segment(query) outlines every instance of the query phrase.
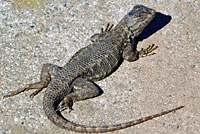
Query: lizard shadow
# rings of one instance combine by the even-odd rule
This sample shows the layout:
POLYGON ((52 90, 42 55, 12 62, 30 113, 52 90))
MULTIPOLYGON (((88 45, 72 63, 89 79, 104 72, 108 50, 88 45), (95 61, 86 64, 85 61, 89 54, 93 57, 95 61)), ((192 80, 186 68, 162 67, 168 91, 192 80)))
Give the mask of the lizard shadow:
POLYGON ((161 29, 171 21, 172 17, 168 15, 165 15, 159 12, 156 12, 156 16, 155 17, 152 21, 144 30, 139 36, 135 38, 134 43, 135 48, 132 49, 136 49, 137 47, 138 42, 143 40, 147 38, 158 31, 159 30, 161 29))

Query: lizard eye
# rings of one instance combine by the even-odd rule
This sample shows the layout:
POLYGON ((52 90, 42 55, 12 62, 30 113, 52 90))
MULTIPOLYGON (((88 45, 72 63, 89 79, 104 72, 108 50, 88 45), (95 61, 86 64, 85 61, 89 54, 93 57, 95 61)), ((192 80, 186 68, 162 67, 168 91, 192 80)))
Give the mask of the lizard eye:
POLYGON ((132 35, 134 35, 135 30, 131 30, 132 35))

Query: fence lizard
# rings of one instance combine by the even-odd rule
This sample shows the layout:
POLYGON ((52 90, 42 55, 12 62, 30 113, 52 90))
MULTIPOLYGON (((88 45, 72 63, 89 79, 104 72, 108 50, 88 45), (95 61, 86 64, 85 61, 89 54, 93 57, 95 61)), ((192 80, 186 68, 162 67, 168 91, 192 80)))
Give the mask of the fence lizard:
POLYGON ((40 80, 38 83, 29 84, 24 88, 12 92, 8 95, 4 96, 4 98, 16 95, 22 92, 27 91, 31 89, 38 89, 29 96, 33 97, 45 88, 47 88, 44 95, 43 102, 43 108, 47 117, 51 121, 56 125, 67 130, 72 131, 86 133, 101 133, 114 131, 122 129, 136 125, 146 121, 163 115, 182 108, 182 106, 150 116, 145 117, 140 119, 114 125, 102 126, 90 126, 80 125, 72 122, 66 119, 62 116, 60 112, 68 107, 71 111, 72 109, 73 103, 79 101, 95 97, 100 95, 100 91, 94 82, 103 79, 108 76, 115 71, 124 59, 125 60, 132 62, 139 59, 139 58, 155 54, 153 51, 158 47, 154 45, 151 45, 145 49, 138 51, 135 48, 134 40, 154 18, 156 14, 156 11, 142 5, 135 5, 131 11, 126 14, 118 24, 113 28, 114 25, 108 24, 106 28, 101 30, 101 32, 93 35, 91 38, 92 43, 86 47, 81 49, 76 53, 72 57, 67 64, 65 64, 63 68, 56 65, 50 64, 44 64, 42 70, 40 80))

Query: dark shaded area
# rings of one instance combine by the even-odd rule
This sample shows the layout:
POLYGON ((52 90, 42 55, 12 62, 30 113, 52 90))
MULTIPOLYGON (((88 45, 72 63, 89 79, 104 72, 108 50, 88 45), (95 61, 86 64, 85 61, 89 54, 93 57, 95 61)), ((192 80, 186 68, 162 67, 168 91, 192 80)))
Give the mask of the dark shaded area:
POLYGON ((170 17, 172 16, 161 14, 163 13, 157 12, 155 17, 152 21, 144 30, 134 41, 135 44, 138 44, 138 42, 143 40, 147 38, 158 31, 159 30, 161 29, 170 22, 172 18, 170 17))

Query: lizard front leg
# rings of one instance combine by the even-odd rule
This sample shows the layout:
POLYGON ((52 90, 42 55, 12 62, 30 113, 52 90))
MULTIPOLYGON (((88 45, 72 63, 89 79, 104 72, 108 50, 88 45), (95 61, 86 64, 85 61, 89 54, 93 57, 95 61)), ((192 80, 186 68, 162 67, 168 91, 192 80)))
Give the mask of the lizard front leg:
POLYGON ((105 29, 103 28, 101 28, 101 32, 99 33, 97 33, 91 36, 90 39, 92 42, 97 42, 103 38, 107 33, 111 31, 114 25, 115 24, 112 24, 108 23, 105 29))
POLYGON ((23 88, 17 89, 19 90, 14 91, 9 94, 4 96, 4 98, 5 98, 17 95, 25 91, 31 90, 32 89, 36 89, 36 91, 31 94, 30 97, 32 98, 45 88, 47 87, 51 80, 53 76, 54 76, 58 73, 56 72, 62 68, 60 67, 55 65, 49 64, 44 64, 42 68, 41 74, 40 77, 40 81, 35 83, 29 84, 28 84, 23 88))
POLYGON ((123 52, 123 55, 122 56, 124 60, 131 62, 135 61, 142 57, 151 56, 149 55, 153 55, 156 53, 152 53, 154 50, 158 48, 158 46, 156 46, 153 44, 149 46, 145 49, 143 47, 140 51, 134 50, 133 50, 131 45, 130 44, 126 46, 123 52))
POLYGON ((67 108, 69 108, 71 112, 72 109, 73 111, 72 107, 74 102, 80 101, 88 99, 93 98, 102 94, 103 92, 96 84, 90 81, 83 79, 79 78, 75 80, 72 84, 73 92, 64 97, 64 98, 60 103, 57 109, 57 110, 62 111, 66 109, 67 108))

